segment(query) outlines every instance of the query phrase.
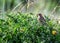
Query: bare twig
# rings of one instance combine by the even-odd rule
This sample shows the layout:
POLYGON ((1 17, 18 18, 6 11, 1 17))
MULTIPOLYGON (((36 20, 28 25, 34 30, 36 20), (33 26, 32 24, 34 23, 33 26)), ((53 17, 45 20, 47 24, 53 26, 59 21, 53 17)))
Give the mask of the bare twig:
POLYGON ((57 7, 56 5, 50 14, 52 14, 56 11, 57 7))
POLYGON ((27 5, 24 6, 18 10, 18 12, 22 12, 20 11, 27 5))
POLYGON ((22 2, 20 3, 14 7, 10 13, 11 15, 13 11, 14 13, 14 10, 22 4, 22 2))

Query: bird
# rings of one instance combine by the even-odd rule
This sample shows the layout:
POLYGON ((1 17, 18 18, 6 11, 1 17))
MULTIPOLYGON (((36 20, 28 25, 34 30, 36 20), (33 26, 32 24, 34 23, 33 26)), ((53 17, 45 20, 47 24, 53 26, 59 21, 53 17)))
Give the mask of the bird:
POLYGON ((37 13, 38 19, 37 17, 38 20, 42 25, 47 24, 46 21, 46 20, 40 12, 38 15, 37 13))

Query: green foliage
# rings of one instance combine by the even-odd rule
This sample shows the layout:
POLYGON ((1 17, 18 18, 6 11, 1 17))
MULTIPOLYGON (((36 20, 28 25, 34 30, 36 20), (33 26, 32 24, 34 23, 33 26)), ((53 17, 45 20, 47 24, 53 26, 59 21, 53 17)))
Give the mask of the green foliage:
MULTIPOLYGON (((54 25, 53 21, 49 20, 51 21, 48 21, 47 18, 46 19, 48 24, 49 25, 42 25, 37 21, 37 17, 36 17, 32 14, 26 14, 18 13, 16 14, 6 14, 7 19, 6 20, 0 19, 0 43, 21 43, 19 42, 24 43, 60 43, 60 39, 59 30, 58 31, 53 27, 55 27, 55 23, 54 25), (52 30, 53 32, 55 30, 57 34, 52 34, 52 30)), ((57 27, 57 29, 58 29, 58 28, 57 27)))

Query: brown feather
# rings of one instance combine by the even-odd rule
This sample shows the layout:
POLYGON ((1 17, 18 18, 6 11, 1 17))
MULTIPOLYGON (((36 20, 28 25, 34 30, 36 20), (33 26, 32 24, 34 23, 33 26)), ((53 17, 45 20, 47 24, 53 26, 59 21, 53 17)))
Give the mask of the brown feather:
POLYGON ((46 24, 46 21, 42 15, 43 14, 38 14, 38 21, 43 24, 46 24))

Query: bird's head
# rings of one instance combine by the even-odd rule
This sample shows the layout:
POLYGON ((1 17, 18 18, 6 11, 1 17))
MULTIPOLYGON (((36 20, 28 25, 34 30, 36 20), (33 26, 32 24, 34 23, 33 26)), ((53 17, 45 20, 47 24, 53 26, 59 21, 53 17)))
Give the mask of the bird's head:
POLYGON ((38 13, 38 16, 42 16, 41 12, 39 15, 38 13))
POLYGON ((36 19, 40 19, 42 15, 40 12, 38 15, 37 13, 37 17, 39 18, 36 19))

